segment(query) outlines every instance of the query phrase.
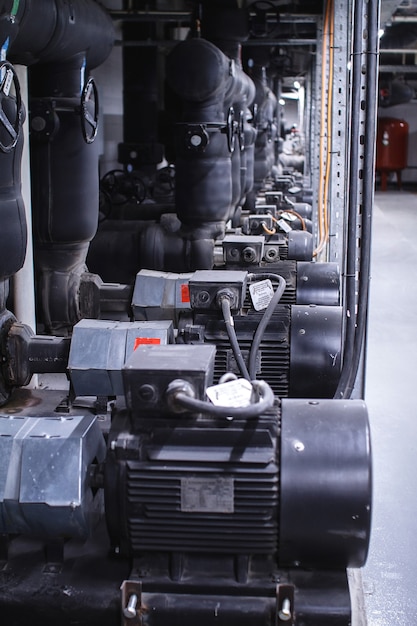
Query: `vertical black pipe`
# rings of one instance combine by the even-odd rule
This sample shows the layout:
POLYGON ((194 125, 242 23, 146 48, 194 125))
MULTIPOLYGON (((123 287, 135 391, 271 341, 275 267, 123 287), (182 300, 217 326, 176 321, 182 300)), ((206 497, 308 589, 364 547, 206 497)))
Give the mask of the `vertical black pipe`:
MULTIPOLYGON (((27 236, 27 231, 24 205, 21 193, 21 165, 23 145, 23 134, 21 128, 24 118, 24 114, 19 95, 20 91, 19 83, 13 67, 8 63, 3 63, 0 71, 1 91, 0 104, 2 115, 0 122, 0 406, 6 402, 10 394, 10 387, 7 381, 7 334, 12 324, 16 321, 11 312, 7 310, 7 299, 9 291, 9 279, 23 266, 26 254, 27 236), (15 96, 11 87, 8 96, 7 81, 13 77, 15 96)), ((2 32, 3 40, 0 44, 5 45, 9 33, 2 32)))
POLYGON ((29 72, 30 97, 31 157, 33 225, 35 265, 37 280, 37 301, 39 317, 44 323, 46 331, 55 334, 67 334, 80 317, 78 297, 81 276, 86 270, 85 261, 89 244, 96 231, 98 220, 98 189, 99 185, 98 164, 98 143, 85 143, 81 128, 80 109, 81 89, 84 83, 85 56, 81 53, 65 63, 34 65, 29 72))
POLYGON ((253 47, 247 46, 245 50, 246 61, 249 75, 255 83, 256 91, 253 106, 254 118, 253 122, 257 133, 254 148, 254 177, 253 192, 248 200, 250 206, 254 205, 256 194, 264 185, 265 180, 270 174, 275 163, 275 141, 277 137, 276 113, 277 105, 277 98, 269 87, 266 72, 267 59, 264 50, 259 51, 253 47))
POLYGON ((92 69, 103 63, 110 53, 114 42, 114 27, 111 19, 107 12, 94 0, 78 0, 74 1, 62 0, 21 0, 17 3, 12 0, 2 0, 12 6, 18 6, 18 10, 13 20, 18 29, 15 38, 11 43, 10 50, 10 58, 12 62, 29 66, 39 62, 44 63, 53 63, 64 62, 84 50, 88 69, 92 69))
POLYGON ((359 178, 358 173, 360 138, 361 106, 362 49, 363 37, 363 20, 362 7, 358 8, 358 3, 355 3, 354 14, 353 46, 351 60, 352 91, 351 104, 350 143, 348 206, 346 213, 346 248, 347 252, 344 271, 345 293, 345 334, 343 358, 343 367, 336 397, 344 395, 343 389, 346 383, 346 373, 352 362, 356 324, 356 283, 357 279, 356 272, 357 267, 358 205, 359 178))
POLYGON ((230 101, 226 95, 225 107, 233 106, 235 122, 238 126, 238 131, 235 149, 232 155, 232 204, 230 217, 233 217, 236 208, 243 203, 247 193, 252 189, 254 177, 253 171, 254 165, 254 144, 256 136, 256 130, 247 123, 247 112, 255 97, 255 87, 253 81, 242 71, 242 43, 248 39, 249 33, 249 16, 246 8, 232 7, 206 1, 203 5, 201 28, 202 36, 216 45, 228 57, 233 60, 235 66, 241 70, 239 74, 240 89, 234 85, 230 101))
POLYGON ((350 361, 345 360, 341 378, 335 397, 340 398, 350 398, 353 391, 365 345, 370 274, 372 213, 374 196, 374 177, 377 107, 378 58, 379 42, 378 34, 379 24, 379 0, 361 1, 357 10, 362 14, 367 6, 366 55, 366 95, 361 98, 361 103, 365 108, 363 173, 363 195, 361 229, 361 247, 359 269, 359 279, 357 313, 352 356, 350 361))
POLYGON ((35 266, 38 276, 38 309, 46 331, 66 335, 79 317, 79 283, 85 269, 85 260, 89 242, 95 234, 98 218, 98 144, 92 143, 85 130, 90 128, 87 122, 82 130, 82 118, 87 112, 94 116, 94 97, 82 103, 81 96, 90 69, 102 63, 111 51, 114 40, 114 27, 110 17, 94 0, 78 0, 72 3, 65 0, 21 0, 12 7, 19 7, 13 21, 18 26, 10 50, 10 57, 15 63, 29 65, 31 165, 35 266))
MULTIPOLYGON (((21 164, 23 145, 23 133, 19 132, 20 136, 15 147, 6 153, 0 147, 0 280, 4 280, 9 278, 22 268, 25 259, 27 239, 27 232, 24 205, 21 193, 21 164)), ((3 99, 0 105, 5 116, 12 124, 18 114, 15 100, 11 98, 3 99)), ((3 146, 9 146, 12 139, 3 122, 0 120, 0 141, 3 146)))
POLYGON ((177 45, 167 60, 167 77, 173 91, 181 98, 182 106, 181 122, 176 128, 176 210, 185 230, 190 233, 190 238, 213 239, 223 235, 226 221, 229 216, 232 198, 231 155, 225 130, 226 122, 224 108, 225 97, 229 87, 234 80, 231 70, 231 61, 215 46, 204 39, 196 38, 177 45))

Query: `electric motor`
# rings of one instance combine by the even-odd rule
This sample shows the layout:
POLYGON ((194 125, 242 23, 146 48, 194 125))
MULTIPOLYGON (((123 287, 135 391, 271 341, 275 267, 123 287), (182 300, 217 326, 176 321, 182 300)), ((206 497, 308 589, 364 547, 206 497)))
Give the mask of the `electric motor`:
POLYGON ((370 513, 370 473, 369 438, 366 407, 362 401, 308 400, 289 399, 253 422, 243 419, 220 419, 193 415, 173 416, 166 412, 156 417, 141 418, 139 411, 130 419, 121 412, 114 422, 106 465, 106 510, 112 542, 126 555, 139 556, 144 553, 187 553, 241 555, 274 555, 279 565, 312 568, 359 567, 365 562, 369 537, 370 513))
MULTIPOLYGON (((234 306, 233 327, 243 360, 248 364, 253 378, 265 379, 276 394, 282 397, 309 397, 324 398, 333 396, 339 380, 342 350, 342 308, 337 306, 275 304, 272 314, 261 335, 257 334, 259 326, 264 323, 265 308, 262 299, 266 296, 264 291, 258 292, 250 307, 242 311, 243 300, 247 292, 246 280, 249 275, 245 271, 196 271, 189 280, 190 297, 193 316, 186 315, 180 321, 177 341, 189 344, 204 343, 216 345, 215 383, 226 370, 237 374, 242 370, 236 352, 237 348, 232 345, 227 323, 223 317, 217 302, 217 295, 232 288, 236 302, 234 306)), ((261 280, 262 274, 256 274, 253 278, 261 280)), ((250 284, 255 287, 261 283, 256 281, 250 284)))

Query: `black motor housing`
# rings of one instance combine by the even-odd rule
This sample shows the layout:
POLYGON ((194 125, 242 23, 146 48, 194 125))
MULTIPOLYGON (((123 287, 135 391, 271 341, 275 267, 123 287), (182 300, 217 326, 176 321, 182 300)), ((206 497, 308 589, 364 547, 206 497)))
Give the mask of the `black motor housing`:
MULTIPOLYGON (((279 397, 297 397, 332 398, 339 380, 342 354, 342 308, 338 306, 296 305, 279 304, 265 330, 256 358, 256 378, 265 379, 279 397)), ((199 313, 194 316, 193 323, 188 322, 180 329, 179 340, 189 344, 202 342, 215 345, 217 349, 215 362, 214 379, 216 383, 226 370, 239 375, 239 370, 228 337, 224 321, 217 315, 208 315, 199 313)), ((253 310, 245 315, 235 315, 234 326, 243 357, 248 364, 255 333, 263 315, 253 310)))
POLYGON ((306 624, 348 624, 350 611, 347 588, 340 587, 345 567, 360 567, 365 561, 369 542, 371 483, 369 436, 366 407, 362 401, 306 400, 287 400, 256 420, 232 419, 205 416, 161 414, 158 418, 146 418, 135 412, 121 411, 114 417, 105 469, 105 493, 108 528, 114 550, 134 560, 135 581, 149 610, 146 621, 152 626, 163 625, 168 605, 170 623, 192 625, 196 617, 207 626, 238 622, 265 626, 276 622, 284 595, 290 599, 290 615, 305 615, 306 624), (338 601, 337 608, 315 592, 314 611, 307 592, 322 576, 338 601))

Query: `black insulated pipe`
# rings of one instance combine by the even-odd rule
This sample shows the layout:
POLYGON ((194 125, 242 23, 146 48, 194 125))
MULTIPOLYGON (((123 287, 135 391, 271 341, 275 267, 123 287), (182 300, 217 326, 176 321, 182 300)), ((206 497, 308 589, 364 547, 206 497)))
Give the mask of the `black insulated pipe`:
POLYGON ((224 105, 226 94, 234 80, 231 62, 217 47, 203 39, 197 38, 178 44, 167 60, 167 79, 172 89, 182 101, 182 121, 177 125, 176 160, 176 204, 177 214, 183 225, 190 229, 203 227, 212 238, 224 235, 225 222, 229 214, 232 200, 231 147, 227 139, 224 105))
POLYGON ((37 295, 39 316, 48 332, 55 334, 67 334, 80 318, 78 294, 81 277, 86 271, 85 262, 90 241, 95 235, 98 223, 99 189, 98 158, 98 142, 86 143, 80 122, 81 110, 80 85, 83 78, 83 54, 81 53, 65 63, 39 65, 30 69, 31 100, 30 104, 32 196, 35 266, 38 283, 37 295))
MULTIPOLYGON (((237 207, 243 205, 247 193, 252 189, 254 176, 254 147, 256 136, 256 131, 253 125, 248 122, 250 114, 249 108, 253 102, 256 94, 254 82, 246 73, 242 72, 240 76, 241 83, 240 90, 234 89, 231 101, 226 96, 226 106, 232 106, 234 111, 235 123, 237 127, 237 133, 235 149, 232 154, 232 213, 229 217, 232 217, 237 207)), ((206 1, 203 5, 201 27, 203 37, 214 44, 242 70, 242 49, 241 44, 249 38, 249 17, 247 9, 214 4, 206 1)))
POLYGON ((248 194, 246 207, 253 212, 255 205, 257 192, 263 188, 266 179, 270 175, 275 164, 275 148, 278 132, 276 117, 277 111, 277 98, 268 85, 266 69, 266 60, 263 55, 248 45, 245 50, 245 66, 255 85, 256 91, 252 107, 253 113, 253 125, 256 132, 256 136, 254 148, 253 185, 252 191, 248 194))
POLYGON ((8 278, 20 270, 24 263, 26 251, 27 235, 25 212, 21 191, 21 162, 23 146, 23 135, 21 131, 21 125, 25 119, 20 97, 12 96, 11 85, 7 86, 7 80, 14 82, 14 89, 19 94, 19 84, 13 67, 8 62, 0 62, 0 69, 0 180, 0 281, 8 278))
MULTIPOLYGON (((7 377, 7 349, 6 344, 8 331, 16 320, 13 314, 6 308, 9 291, 9 278, 22 268, 26 256, 27 233, 25 211, 21 191, 21 163, 23 144, 23 135, 21 128, 24 118, 24 110, 21 102, 19 81, 12 65, 6 61, 1 61, 0 66, 0 220, 1 225, 0 232, 0 390, 0 407, 8 400, 11 390, 7 377)), ((8 24, 2 19, 0 23, 0 34, 2 47, 7 46, 7 38, 11 33, 4 28, 8 24)))
POLYGON ((233 62, 211 43, 204 39, 194 38, 178 44, 167 58, 166 67, 167 82, 181 109, 175 122, 175 164, 176 170, 175 203, 178 219, 172 216, 144 232, 141 243, 141 257, 147 267, 163 270, 178 271, 188 271, 212 268, 215 239, 224 237, 226 223, 232 210, 232 177, 231 154, 233 149, 234 131, 232 116, 225 115, 225 96, 233 93, 233 85, 237 84, 236 74, 233 62))
POLYGON ((266 68, 253 64, 251 71, 251 75, 256 85, 255 110, 254 120, 257 131, 257 136, 255 144, 254 188, 257 191, 262 188, 265 180, 271 172, 275 159, 274 147, 277 134, 276 115, 277 99, 267 84, 266 68))
MULTIPOLYGON (((180 271, 190 271, 198 269, 211 269, 213 265, 214 240, 224 236, 226 223, 233 213, 232 153, 235 148, 236 127, 232 104, 241 93, 249 95, 248 78, 238 66, 213 44, 203 38, 194 38, 178 44, 168 57, 166 66, 167 82, 175 95, 180 101, 182 110, 176 126, 176 181, 175 194, 176 212, 180 222, 178 229, 172 224, 168 230, 155 225, 151 239, 145 233, 141 255, 148 260, 147 267, 180 271), (153 243, 157 241, 163 248, 163 258, 153 243), (167 260, 173 255, 176 259, 174 268, 167 260)), ((238 171, 239 185, 236 201, 240 198, 240 171, 238 171)))
MULTIPOLYGON (((8 61, 2 60, 0 72, 0 110, 1 114, 0 131, 0 307, 0 406, 7 402, 11 392, 7 374, 7 335, 10 328, 16 320, 13 314, 6 308, 9 291, 9 278, 23 266, 26 252, 27 230, 25 213, 21 191, 21 161, 23 145, 23 136, 21 129, 24 114, 21 102, 19 82, 13 67, 8 61)), ((0 3, 0 46, 4 55, 17 34, 16 15, 20 4, 9 0, 0 3)))
POLYGON ((0 0, 0 41, 2 48, 10 46, 16 37, 18 32, 20 18, 23 12, 23 3, 17 2, 13 0, 0 0))
POLYGON ((35 268, 38 280, 37 297, 38 316, 46 332, 65 335, 71 332, 72 326, 80 319, 79 290, 81 278, 86 269, 85 262, 89 244, 97 229, 99 201, 98 145, 94 142, 98 121, 98 99, 96 87, 89 77, 89 71, 104 61, 111 51, 114 40, 114 27, 110 17, 94 0, 80 0, 76 2, 64 0, 21 0, 12 4, 3 1, 3 9, 16 12, 8 17, 17 25, 18 29, 10 46, 9 55, 14 62, 29 66, 31 163, 35 268))
POLYGON ((114 28, 110 16, 93 0, 21 0, 13 2, 13 0, 0 0, 0 14, 10 14, 17 3, 18 9, 13 22, 18 25, 18 31, 10 49, 10 58, 13 63, 30 66, 36 63, 55 63, 64 62, 81 52, 84 53, 87 68, 91 69, 103 63, 110 53, 114 42, 114 28))
POLYGON ((256 136, 256 130, 247 122, 250 115, 249 109, 255 97, 255 85, 249 76, 243 72, 239 48, 235 56, 231 57, 236 66, 241 70, 240 77, 240 90, 234 89, 229 100, 226 96, 226 110, 230 105, 233 110, 234 123, 236 130, 236 136, 234 142, 234 149, 231 156, 232 162, 232 195, 231 210, 228 217, 232 219, 237 208, 243 204, 247 193, 252 189, 254 177, 254 148, 256 136))

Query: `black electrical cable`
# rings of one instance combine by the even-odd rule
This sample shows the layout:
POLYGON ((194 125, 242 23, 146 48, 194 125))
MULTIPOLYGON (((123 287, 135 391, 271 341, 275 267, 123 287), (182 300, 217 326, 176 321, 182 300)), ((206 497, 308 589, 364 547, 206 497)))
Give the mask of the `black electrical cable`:
POLYGON ((363 175, 363 194, 361 232, 361 252, 359 270, 359 280, 356 322, 352 356, 350 360, 344 359, 344 365, 338 387, 335 394, 335 398, 350 398, 356 381, 365 343, 370 274, 372 212, 374 193, 374 166, 376 131, 377 81, 379 39, 378 36, 379 0, 369 0, 367 9, 368 21, 366 85, 366 100, 363 95, 363 100, 365 107, 363 175))
POLYGON ((335 397, 343 396, 342 389, 344 389, 353 358, 354 344, 356 325, 356 270, 357 256, 358 200, 359 178, 357 168, 359 160, 361 113, 362 48, 363 36, 363 21, 362 11, 356 6, 354 18, 354 25, 352 59, 351 63, 352 85, 350 140, 350 158, 348 204, 346 219, 347 228, 346 235, 346 264, 344 269, 345 275, 345 321, 343 363, 341 375, 335 397))
POLYGON ((245 379, 251 380, 250 376, 239 345, 234 326, 230 306, 230 302, 229 297, 225 296, 220 298, 221 306, 223 317, 226 327, 226 329, 234 356, 240 372, 245 379))
POLYGON ((367 12, 368 16, 368 47, 367 82, 367 104, 364 135, 365 135, 363 176, 363 206, 361 226, 362 234, 361 242, 360 283, 358 297, 357 329, 355 337, 354 356, 351 373, 348 382, 345 397, 350 397, 355 384, 365 343, 368 307, 370 275, 371 255, 372 215, 374 197, 375 171, 376 124, 377 116, 378 82, 379 22, 379 0, 369 0, 367 12))
POLYGON ((230 407, 214 405, 191 397, 182 391, 173 392, 173 396, 172 401, 182 407, 193 412, 207 414, 222 417, 227 417, 249 419, 261 416, 264 412, 272 407, 274 403, 274 395, 272 390, 266 381, 259 381, 251 381, 252 385, 258 392, 260 396, 260 400, 253 404, 243 407, 230 407))
POLYGON ((249 374, 251 379, 256 379, 256 359, 263 336, 267 326, 270 321, 275 309, 281 298, 286 288, 286 282, 284 278, 276 274, 250 274, 248 277, 250 281, 255 276, 257 280, 266 279, 275 280, 278 284, 273 296, 260 321, 256 330, 252 343, 249 356, 249 374))

